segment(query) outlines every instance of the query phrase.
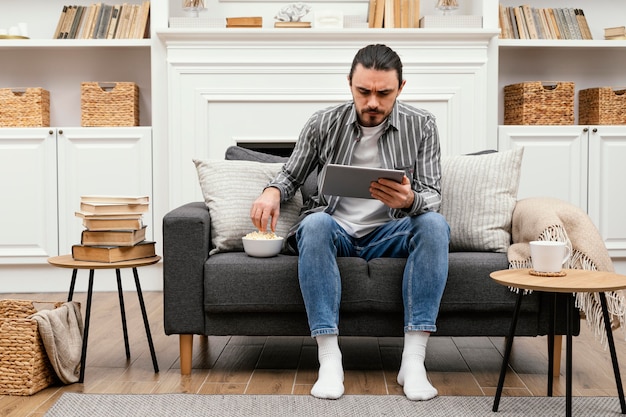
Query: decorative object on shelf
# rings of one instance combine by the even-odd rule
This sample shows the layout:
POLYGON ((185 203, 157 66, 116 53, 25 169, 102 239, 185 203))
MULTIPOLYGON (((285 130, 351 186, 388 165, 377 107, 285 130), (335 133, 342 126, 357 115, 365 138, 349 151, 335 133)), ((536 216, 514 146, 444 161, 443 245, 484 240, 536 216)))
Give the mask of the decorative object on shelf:
POLYGON ((190 12, 191 16, 196 18, 199 16, 199 12, 203 10, 205 10, 205 1, 203 0, 183 0, 182 3, 182 7, 184 11, 190 12))
POLYGON ((579 99, 579 125, 626 125, 626 89, 622 87, 617 89, 609 87, 600 87, 580 90, 578 95, 579 99))
POLYGON ((574 125, 574 82, 549 82, 533 81, 504 86, 504 125, 574 125))
POLYGON ((482 28, 482 16, 472 15, 426 15, 420 19, 419 23, 421 28, 482 28))
POLYGON ((81 126, 86 127, 119 126, 139 126, 139 88, 134 82, 83 82, 81 85, 81 126))
POLYGON ((327 29, 342 29, 344 22, 344 16, 342 10, 330 9, 324 10, 316 10, 314 14, 314 27, 320 29, 318 28, 327 29))
POLYGON ((438 0, 436 6, 436 8, 442 11, 443 15, 447 15, 452 11, 458 9, 459 7, 457 0, 438 0))
POLYGON ((37 86, 36 88, 4 88, 0 89, 0 127, 50 127, 50 92, 37 86))
POLYGON ((617 27, 612 27, 604 28, 604 38, 607 40, 625 40, 626 38, 626 26, 621 26, 617 27))
POLYGON ((276 20, 288 22, 299 22, 304 16, 310 12, 312 6, 302 3, 294 3, 284 7, 279 11, 275 17, 276 20))

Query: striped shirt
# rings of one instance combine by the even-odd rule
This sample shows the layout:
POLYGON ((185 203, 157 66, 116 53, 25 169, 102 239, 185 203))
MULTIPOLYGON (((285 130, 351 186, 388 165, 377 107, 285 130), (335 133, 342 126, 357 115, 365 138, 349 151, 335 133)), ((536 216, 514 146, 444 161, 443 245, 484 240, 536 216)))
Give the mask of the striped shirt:
MULTIPOLYGON (((397 100, 389 117, 384 121, 386 125, 378 142, 378 151, 383 168, 403 170, 411 182, 415 197, 411 209, 389 209, 389 218, 399 218, 409 215, 417 215, 429 211, 438 211, 441 203, 440 181, 441 177, 440 151, 439 138, 435 118, 430 112, 412 107, 397 100)), ((279 189, 281 193, 281 200, 285 201, 291 198, 313 170, 321 174, 328 163, 350 165, 354 149, 361 136, 354 103, 350 101, 343 104, 327 108, 314 113, 303 128, 290 157, 276 177, 268 185, 279 189)), ((319 195, 319 191, 307 203, 306 212, 323 211, 332 214, 340 197, 319 195)), ((321 179, 324 175, 318 175, 318 190, 321 189, 321 179)))

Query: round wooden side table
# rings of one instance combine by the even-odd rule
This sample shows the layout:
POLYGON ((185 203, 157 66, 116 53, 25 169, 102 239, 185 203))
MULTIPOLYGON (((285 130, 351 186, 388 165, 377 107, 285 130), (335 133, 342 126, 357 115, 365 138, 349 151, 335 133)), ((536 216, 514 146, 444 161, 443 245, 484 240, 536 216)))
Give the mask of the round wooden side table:
MULTIPOLYGON (((509 269, 490 273, 491 278, 500 284, 519 289, 504 356, 492 411, 497 412, 501 396, 507 367, 509 360, 518 317, 522 300, 524 296, 524 290, 530 290, 551 293, 570 293, 595 292, 599 294, 607 337, 622 414, 626 414, 626 406, 620 373, 606 300, 605 292, 620 290, 626 288, 626 276, 609 272, 572 269, 565 270, 566 275, 561 277, 547 277, 531 275, 529 269, 509 269)), ((567 297, 567 336, 566 359, 566 416, 570 417, 572 410, 572 338, 571 313, 573 309, 573 297, 567 297)), ((548 396, 552 396, 553 358, 553 351, 550 347, 548 371, 548 396)), ((554 326, 551 324, 549 332, 549 346, 554 344, 554 326)))
POLYGON ((122 321, 126 354, 127 359, 130 359, 130 349, 129 345, 120 269, 127 268, 132 268, 138 297, 153 364, 154 372, 159 373, 157 360, 149 325, 144 301, 141 289, 137 268, 158 263, 161 258, 160 256, 110 263, 74 260, 72 255, 65 255, 48 258, 48 262, 55 267, 68 268, 73 270, 68 296, 68 301, 72 301, 78 269, 89 269, 89 279, 84 324, 79 382, 84 382, 84 376, 86 361, 86 355, 89 331, 90 318, 94 278, 94 271, 97 269, 115 269, 116 273, 119 302, 122 321))

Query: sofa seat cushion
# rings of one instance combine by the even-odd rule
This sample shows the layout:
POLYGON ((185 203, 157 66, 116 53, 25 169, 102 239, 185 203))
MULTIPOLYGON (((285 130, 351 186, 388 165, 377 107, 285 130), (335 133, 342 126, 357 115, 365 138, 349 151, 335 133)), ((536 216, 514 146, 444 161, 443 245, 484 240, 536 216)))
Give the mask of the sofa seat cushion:
MULTIPOLYGON (((214 254, 206 261, 204 273, 205 309, 206 313, 288 313, 305 311, 297 276, 297 256, 281 255, 271 258, 253 258, 239 252, 214 254)), ((490 272, 508 267, 506 254, 478 252, 452 252, 449 258, 449 275, 441 306, 441 312, 462 313, 483 312, 512 312, 515 304, 515 294, 489 277, 490 272)), ((401 292, 402 275, 406 261, 402 259, 381 258, 367 262, 361 258, 343 257, 337 259, 342 279, 342 293, 341 310, 345 312, 397 313, 403 312, 401 292)), ((522 305, 523 312, 538 312, 538 302, 525 301, 522 305)))

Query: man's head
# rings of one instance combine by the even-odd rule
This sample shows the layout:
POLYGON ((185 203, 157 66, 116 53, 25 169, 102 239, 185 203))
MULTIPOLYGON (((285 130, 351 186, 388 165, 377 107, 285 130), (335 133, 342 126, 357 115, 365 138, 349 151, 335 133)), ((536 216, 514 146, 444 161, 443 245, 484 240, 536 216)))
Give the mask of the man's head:
POLYGON ((405 83, 402 77, 402 63, 396 52, 384 45, 377 44, 367 46, 358 51, 354 58, 348 79, 360 124, 364 126, 378 126, 391 113, 397 97, 400 93, 405 83))

